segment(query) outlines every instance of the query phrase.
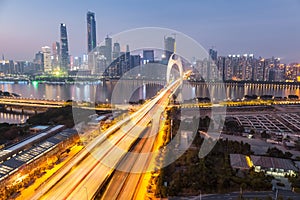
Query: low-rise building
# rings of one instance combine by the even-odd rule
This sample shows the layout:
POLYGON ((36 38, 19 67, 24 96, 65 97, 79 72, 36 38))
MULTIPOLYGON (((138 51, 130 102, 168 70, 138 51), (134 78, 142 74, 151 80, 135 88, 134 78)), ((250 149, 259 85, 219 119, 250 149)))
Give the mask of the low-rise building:
POLYGON ((248 156, 240 154, 230 154, 230 162, 231 166, 233 169, 242 170, 248 170, 252 168, 257 172, 263 172, 269 175, 278 176, 283 176, 287 175, 294 176, 299 172, 300 166, 300 162, 295 164, 298 164, 298 166, 294 164, 293 160, 280 158, 261 156, 256 156, 254 155, 248 156))
POLYGON ((256 172, 260 172, 262 171, 266 173, 266 174, 280 176, 290 175, 295 176, 298 171, 297 167, 294 164, 291 160, 287 159, 270 157, 260 156, 251 156, 251 160, 253 164, 254 168, 256 172))
POLYGON ((230 154, 230 162, 231 166, 233 169, 244 170, 249 170, 250 168, 247 162, 246 157, 245 155, 239 154, 230 154))

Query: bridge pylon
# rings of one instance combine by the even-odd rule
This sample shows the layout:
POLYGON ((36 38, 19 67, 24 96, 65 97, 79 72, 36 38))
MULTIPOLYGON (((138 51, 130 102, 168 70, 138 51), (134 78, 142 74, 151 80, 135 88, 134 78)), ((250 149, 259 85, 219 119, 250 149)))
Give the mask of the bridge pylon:
POLYGON ((170 56, 168 63, 167 68, 166 80, 168 85, 171 81, 171 72, 172 68, 177 66, 177 67, 179 71, 179 77, 181 85, 179 88, 179 92, 177 96, 176 101, 181 102, 183 101, 182 95, 181 90, 182 92, 183 73, 183 69, 182 62, 180 56, 179 56, 174 53, 170 56))

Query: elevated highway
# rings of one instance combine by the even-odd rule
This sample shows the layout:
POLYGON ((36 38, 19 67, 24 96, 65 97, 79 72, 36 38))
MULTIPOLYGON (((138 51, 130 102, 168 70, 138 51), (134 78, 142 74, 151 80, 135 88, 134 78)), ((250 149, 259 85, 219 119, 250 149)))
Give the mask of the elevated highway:
MULTIPOLYGON (((26 197, 26 199, 89 199, 93 198, 101 186, 103 186, 113 173, 116 168, 127 154, 136 142, 145 132, 153 118, 153 116, 157 116, 157 113, 162 112, 167 106, 168 101, 173 92, 180 86, 181 82, 179 80, 174 82, 164 89, 155 97, 146 103, 136 112, 124 119, 118 122, 93 140, 93 141, 85 146, 87 147, 69 161, 64 167, 60 169, 54 174, 42 185, 37 189, 35 193, 26 197)), ((148 149, 152 146, 147 139, 148 149)))

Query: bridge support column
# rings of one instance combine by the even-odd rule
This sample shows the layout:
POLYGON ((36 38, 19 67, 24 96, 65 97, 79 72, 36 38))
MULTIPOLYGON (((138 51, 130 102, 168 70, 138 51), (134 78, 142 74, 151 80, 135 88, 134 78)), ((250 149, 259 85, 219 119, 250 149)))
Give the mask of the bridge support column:
POLYGON ((182 92, 181 93, 182 88, 181 85, 179 89, 180 91, 178 94, 176 101, 182 103, 183 103, 182 92))

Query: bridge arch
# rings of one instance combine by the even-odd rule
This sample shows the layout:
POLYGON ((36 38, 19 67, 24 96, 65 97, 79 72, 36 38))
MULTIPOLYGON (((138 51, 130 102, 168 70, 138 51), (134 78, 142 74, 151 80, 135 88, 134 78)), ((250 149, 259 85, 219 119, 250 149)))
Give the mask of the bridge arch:
POLYGON ((175 66, 177 66, 179 70, 180 79, 182 82, 183 78, 183 70, 181 58, 177 55, 173 53, 170 57, 168 63, 167 68, 167 72, 166 79, 167 83, 170 83, 171 73, 172 68, 175 66))

